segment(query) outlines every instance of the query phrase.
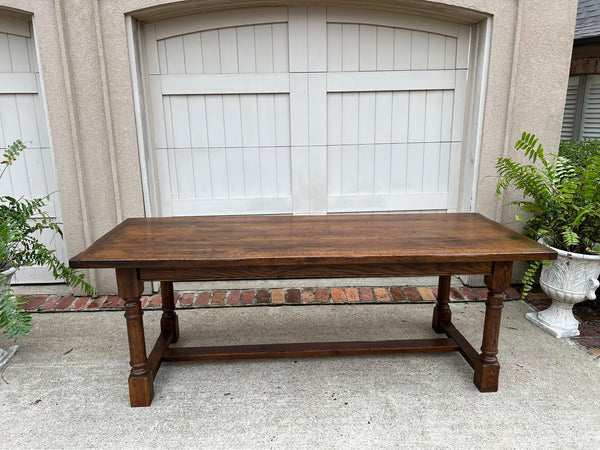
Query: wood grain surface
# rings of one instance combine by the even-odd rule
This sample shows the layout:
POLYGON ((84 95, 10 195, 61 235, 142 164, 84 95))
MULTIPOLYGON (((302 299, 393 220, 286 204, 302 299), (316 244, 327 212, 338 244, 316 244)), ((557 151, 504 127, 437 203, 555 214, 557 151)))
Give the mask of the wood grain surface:
POLYGON ((354 264, 429 263, 534 260, 556 259, 555 252, 504 226, 475 213, 438 214, 331 215, 327 216, 229 216, 150 218, 133 218, 127 219, 88 248, 70 260, 70 266, 78 268, 147 268, 221 266, 354 264))

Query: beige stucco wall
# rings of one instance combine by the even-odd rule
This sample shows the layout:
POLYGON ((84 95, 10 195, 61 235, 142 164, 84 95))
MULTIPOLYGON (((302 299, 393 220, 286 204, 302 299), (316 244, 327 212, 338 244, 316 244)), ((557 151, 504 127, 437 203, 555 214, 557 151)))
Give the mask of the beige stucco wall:
MULTIPOLYGON (((62 204, 62 213, 68 253, 73 256, 125 218, 144 215, 144 208, 125 20, 127 13, 141 20, 177 15, 186 10, 286 3, 281 1, 208 0, 204 1, 113 0, 0 0, 0 7, 32 13, 47 107, 62 204)), ((510 151, 513 143, 523 130, 535 131, 547 149, 555 148, 558 144, 567 84, 577 0, 449 0, 434 2, 425 1, 380 0, 337 2, 372 7, 401 8, 424 14, 473 22, 482 20, 483 15, 492 17, 493 22, 477 192, 476 210, 492 218, 514 226, 512 215, 495 197, 495 160, 510 151)), ((90 273, 92 281, 103 293, 116 293, 113 271, 103 270, 90 273)))

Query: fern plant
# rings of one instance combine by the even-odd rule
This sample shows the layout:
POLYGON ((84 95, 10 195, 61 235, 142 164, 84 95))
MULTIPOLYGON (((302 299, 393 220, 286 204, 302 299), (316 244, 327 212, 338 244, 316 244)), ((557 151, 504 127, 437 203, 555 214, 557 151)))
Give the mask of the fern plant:
MULTIPOLYGON (((52 219, 44 209, 50 195, 40 198, 28 199, 1 195, 0 200, 0 271, 4 271, 12 267, 17 269, 26 266, 40 265, 48 267, 54 278, 64 280, 67 285, 80 288, 89 295, 94 295, 97 291, 86 282, 82 272, 68 267, 56 257, 55 250, 49 249, 40 241, 40 233, 49 230, 62 238, 62 232, 59 224, 52 219)), ((14 340, 27 334, 31 328, 31 318, 28 312, 23 309, 23 304, 16 296, 5 278, 0 278, 0 329, 10 338, 14 340)), ((18 140, 6 148, 1 163, 5 166, 0 173, 0 179, 26 147, 22 141, 18 140)))
MULTIPOLYGON (((525 222, 524 234, 536 240, 542 239, 547 245, 573 253, 600 254, 600 177, 600 148, 590 154, 584 162, 579 161, 576 165, 568 157, 551 154, 549 159, 535 134, 524 133, 515 145, 515 150, 524 152, 529 164, 519 163, 510 158, 499 158, 496 167, 500 180, 497 186, 496 194, 500 199, 505 191, 512 189, 522 193, 524 199, 510 202, 518 207, 527 218, 517 214, 516 219, 525 222)), ((523 279, 525 297, 531 288, 533 277, 540 263, 538 261, 528 268, 523 279)))

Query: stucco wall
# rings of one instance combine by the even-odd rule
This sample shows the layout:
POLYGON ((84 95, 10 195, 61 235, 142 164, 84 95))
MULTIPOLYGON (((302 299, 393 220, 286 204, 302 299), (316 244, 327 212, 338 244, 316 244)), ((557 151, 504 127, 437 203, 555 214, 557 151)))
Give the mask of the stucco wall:
MULTIPOLYGON (((146 0, 0 0, 0 7, 32 13, 62 202, 65 235, 69 255, 76 254, 125 218, 144 215, 144 209, 125 21, 126 14, 145 20, 175 15, 185 10, 285 3, 281 1, 212 0, 189 2, 146 0)), ((373 2, 347 1, 341 3, 396 8, 474 23, 484 15, 492 17, 492 33, 477 192, 476 210, 489 217, 514 226, 513 216, 495 197, 495 160, 510 152, 514 142, 523 130, 534 131, 549 150, 558 146, 569 68, 577 0, 449 0, 437 2, 380 0, 373 2)), ((91 272, 91 280, 103 294, 116 292, 113 271, 104 270, 91 272)))

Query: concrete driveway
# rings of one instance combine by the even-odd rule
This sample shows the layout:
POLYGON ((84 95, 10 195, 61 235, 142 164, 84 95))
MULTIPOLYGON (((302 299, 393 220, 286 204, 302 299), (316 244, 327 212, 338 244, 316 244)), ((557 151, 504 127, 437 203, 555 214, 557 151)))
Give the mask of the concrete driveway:
MULTIPOLYGON (((163 364, 157 376, 152 407, 130 409, 126 382, 129 369, 126 331, 122 312, 95 312, 34 314, 35 329, 20 342, 20 349, 3 373, 0 383, 0 448, 316 448, 599 448, 600 367, 597 361, 567 340, 556 340, 524 320, 528 307, 516 300, 505 304, 498 356, 502 365, 499 393, 480 394, 472 382, 472 370, 459 354, 387 355, 163 364)), ((181 345, 195 345, 361 339, 385 339, 436 336, 430 328, 432 305, 390 304, 384 305, 330 305, 194 309, 180 312, 181 345)), ((479 348, 484 308, 482 303, 453 304, 453 322, 479 348)), ((160 311, 145 312, 148 347, 157 335, 160 311)), ((1 337, 0 346, 6 348, 11 344, 1 337)))

